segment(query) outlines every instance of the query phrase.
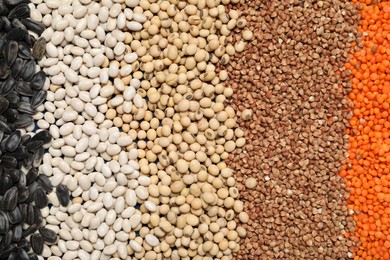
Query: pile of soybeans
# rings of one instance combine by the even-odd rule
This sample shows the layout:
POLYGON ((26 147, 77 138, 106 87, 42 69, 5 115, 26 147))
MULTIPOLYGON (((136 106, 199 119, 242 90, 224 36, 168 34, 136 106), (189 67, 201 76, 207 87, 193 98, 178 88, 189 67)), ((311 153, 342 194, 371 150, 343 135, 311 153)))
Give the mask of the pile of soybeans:
POLYGON ((0 260, 71 260, 140 259, 144 260, 313 259, 354 259, 369 260, 390 259, 390 9, 390 3, 374 0, 106 0, 0 0, 0 260))

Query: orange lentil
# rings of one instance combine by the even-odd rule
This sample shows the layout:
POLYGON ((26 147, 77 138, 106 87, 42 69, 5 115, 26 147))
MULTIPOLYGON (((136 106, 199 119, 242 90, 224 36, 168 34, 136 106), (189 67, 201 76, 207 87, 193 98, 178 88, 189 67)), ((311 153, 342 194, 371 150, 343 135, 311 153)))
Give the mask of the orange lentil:
POLYGON ((352 92, 348 95, 354 106, 347 131, 350 142, 346 164, 340 174, 346 179, 346 184, 350 189, 349 203, 348 208, 355 212, 354 218, 356 227, 354 233, 346 236, 354 238, 358 245, 354 253, 354 258, 359 260, 380 259, 390 260, 390 129, 390 3, 379 0, 353 0, 356 4, 360 5, 361 20, 359 31, 362 35, 361 48, 350 54, 350 60, 344 67, 351 71, 352 92))

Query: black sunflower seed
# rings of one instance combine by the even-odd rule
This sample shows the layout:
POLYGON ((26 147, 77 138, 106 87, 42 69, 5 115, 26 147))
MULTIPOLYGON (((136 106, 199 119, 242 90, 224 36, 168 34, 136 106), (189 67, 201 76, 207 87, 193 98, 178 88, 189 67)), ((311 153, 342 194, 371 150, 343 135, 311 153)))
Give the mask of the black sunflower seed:
POLYGON ((8 169, 7 172, 6 172, 11 179, 14 183, 19 181, 21 177, 22 174, 20 170, 16 169, 8 169))
POLYGON ((28 3, 28 0, 4 0, 4 2, 5 4, 10 6, 17 5, 23 3, 28 3))
POLYGON ((36 64, 35 60, 31 60, 27 62, 24 69, 23 70, 20 75, 22 79, 26 81, 30 81, 34 75, 36 70, 36 64))
POLYGON ((12 252, 8 257, 8 259, 6 260, 17 260, 18 258, 17 252, 12 252))
POLYGON ((2 96, 0 96, 0 114, 2 114, 7 110, 9 105, 9 101, 5 98, 2 96))
POLYGON ((32 249, 35 253, 40 255, 42 253, 43 249, 44 242, 42 237, 39 233, 35 233, 30 236, 30 241, 31 247, 32 249))
POLYGON ((32 168, 27 172, 26 177, 26 183, 28 186, 32 184, 36 179, 38 175, 37 170, 34 168, 32 168))
POLYGON ((27 37, 28 33, 27 31, 17 27, 10 29, 5 36, 5 39, 8 40, 13 40, 20 41, 27 37))
POLYGON ((13 185, 13 183, 10 177, 8 176, 4 176, 0 182, 0 195, 4 195, 6 191, 8 191, 13 185))
MULTIPOLYGON (((1 2, 0 3, 0 14, 1 16, 5 16, 7 15, 9 11, 5 4, 1 2)), ((1 24, 1 20, 0 23, 0 28, 2 27, 1 24)))
POLYGON ((30 9, 27 3, 22 3, 16 6, 10 11, 8 15, 8 19, 19 18, 26 18, 30 16, 30 9))
POLYGON ((29 189, 28 188, 24 188, 19 190, 18 203, 22 203, 27 201, 30 195, 29 189))
POLYGON ((31 115, 34 115, 35 114, 35 110, 32 109, 30 103, 28 102, 20 102, 18 109, 17 109, 19 113, 23 113, 31 115))
POLYGON ((31 140, 31 135, 24 135, 23 134, 21 143, 24 145, 28 142, 29 142, 30 138, 31 140))
POLYGON ((36 207, 41 208, 39 209, 45 208, 48 204, 48 199, 46 194, 42 188, 40 187, 38 187, 35 192, 34 197, 34 199, 36 207))
POLYGON ((22 163, 23 167, 27 168, 31 167, 32 163, 33 163, 33 159, 31 154, 28 154, 28 157, 22 161, 22 163))
POLYGON ((38 148, 42 146, 45 143, 41 140, 37 140, 33 141, 29 140, 31 141, 27 142, 25 146, 27 150, 31 152, 35 152, 38 148))
POLYGON ((0 259, 7 259, 7 258, 11 253, 17 249, 17 246, 14 244, 9 244, 9 245, 4 247, 0 252, 0 259))
POLYGON ((35 91, 35 92, 31 100, 31 108, 35 110, 43 103, 47 96, 47 92, 45 91, 41 90, 39 91, 35 91))
POLYGON ((21 260, 29 260, 29 257, 27 253, 23 248, 19 248, 17 252, 18 256, 18 259, 21 260))
POLYGON ((9 68, 12 66, 17 57, 19 47, 17 42, 15 41, 10 41, 5 44, 4 53, 3 53, 5 60, 6 63, 9 68))
POLYGON ((10 227, 9 225, 9 221, 8 217, 4 211, 0 210, 0 234, 6 234, 8 231, 10 227))
MULTIPOLYGON (((17 184, 17 188, 20 190, 24 189, 24 187, 25 189, 27 185, 26 184, 26 176, 25 174, 21 174, 19 180, 17 184)), ((17 151, 19 149, 18 147, 17 151)))
POLYGON ((21 201, 19 205, 18 203, 18 207, 22 217, 22 218, 23 223, 26 219, 27 218, 28 204, 22 202, 21 201))
POLYGON ((39 259, 37 255, 33 254, 29 254, 29 260, 38 260, 39 259))
POLYGON ((12 230, 13 232, 12 241, 15 242, 19 242, 22 237, 23 230, 22 229, 22 224, 16 224, 18 225, 14 225, 12 230))
POLYGON ((15 127, 18 128, 25 128, 32 124, 33 122, 33 120, 30 115, 25 115, 23 114, 19 116, 15 123, 15 127))
POLYGON ((68 206, 68 205, 70 201, 69 191, 68 191, 67 187, 61 184, 62 185, 57 186, 56 190, 56 194, 59 201, 61 205, 65 207, 68 206))
POLYGON ((25 237, 26 237, 34 233, 38 230, 38 226, 34 224, 30 225, 25 231, 24 229, 22 236, 25 237))
MULTIPOLYGON (((0 17, 1 22, 3 30, 6 32, 8 32, 11 28, 11 24, 7 17, 3 16, 4 17, 0 17)), ((4 40, 6 40, 5 38, 4 36, 4 40)))
POLYGON ((18 248, 21 248, 27 251, 30 251, 30 244, 28 240, 24 238, 22 238, 21 241, 18 242, 17 245, 18 248))
POLYGON ((42 141, 46 144, 50 142, 52 138, 50 132, 48 130, 45 130, 41 131, 34 135, 31 139, 31 141, 41 140, 42 141))
POLYGON ((9 221, 11 224, 15 224, 21 222, 23 218, 22 217, 19 207, 16 207, 13 211, 9 211, 8 213, 8 217, 9 221))
POLYGON ((40 60, 42 59, 46 51, 46 42, 45 38, 41 37, 35 42, 35 43, 33 47, 32 52, 33 58, 34 58, 39 61, 40 60))
POLYGON ((16 149, 19 145, 21 141, 21 132, 18 130, 16 130, 10 135, 5 145, 6 150, 9 150, 7 151, 12 152, 16 150, 16 149))
POLYGON ((41 71, 40 71, 36 73, 31 80, 30 83, 31 88, 35 90, 41 90, 43 87, 46 79, 46 75, 45 72, 41 71))
POLYGON ((27 215, 25 221, 26 223, 30 225, 34 224, 34 219, 35 221, 34 214, 34 209, 32 204, 28 204, 27 207, 27 215))
MULTIPOLYGON (((21 81, 17 81, 16 84, 15 88, 16 92, 23 96, 30 97, 34 95, 33 91, 30 86, 31 85, 24 81, 19 80, 21 81)), ((22 96, 21 99, 23 98, 22 96)), ((27 100, 29 100, 28 98, 27 100)))
POLYGON ((7 122, 15 122, 19 113, 18 112, 16 109, 10 108, 6 110, 3 114, 4 117, 6 118, 7 122))
POLYGON ((4 63, 2 64, 0 64, 0 79, 5 79, 10 75, 10 71, 6 64, 4 63))
POLYGON ((45 228, 39 228, 39 232, 41 235, 44 241, 51 244, 55 243, 57 239, 57 236, 55 232, 49 229, 45 228))
POLYGON ((24 69, 25 64, 25 60, 21 59, 22 58, 17 57, 14 62, 11 68, 11 75, 14 79, 18 79, 19 77, 20 72, 24 69))
POLYGON ((16 85, 16 81, 11 77, 8 77, 3 83, 1 86, 0 91, 4 96, 6 96, 13 91, 16 85))
POLYGON ((41 35, 46 28, 45 27, 42 23, 37 22, 30 19, 24 19, 21 21, 26 28, 31 31, 35 33, 39 36, 41 35))
POLYGON ((27 43, 23 42, 19 42, 19 46, 18 57, 19 57, 23 59, 28 60, 32 58, 32 53, 30 48, 27 43))
POLYGON ((4 236, 0 244, 3 248, 8 246, 12 244, 12 240, 13 232, 11 228, 4 236))
POLYGON ((3 164, 4 167, 11 168, 15 168, 18 162, 17 162, 16 158, 12 157, 13 156, 3 155, 0 159, 2 164, 3 164))
POLYGON ((45 151, 43 147, 40 147, 33 155, 33 166, 35 167, 39 167, 40 163, 41 164, 43 157, 45 151))
POLYGON ((34 210, 34 222, 35 224, 40 225, 43 221, 43 217, 41 211, 38 207, 33 206, 34 210))
POLYGON ((17 28, 19 28, 23 30, 27 31, 27 29, 23 23, 18 19, 17 18, 13 18, 11 21, 11 26, 17 28))
POLYGON ((3 205, 4 209, 11 211, 15 209, 17 205, 18 197, 18 192, 17 187, 13 187, 7 191, 4 195, 4 201, 3 205))
POLYGON ((48 193, 52 192, 53 191, 53 187, 51 182, 47 176, 42 174, 41 174, 37 176, 36 180, 42 188, 44 190, 48 193))

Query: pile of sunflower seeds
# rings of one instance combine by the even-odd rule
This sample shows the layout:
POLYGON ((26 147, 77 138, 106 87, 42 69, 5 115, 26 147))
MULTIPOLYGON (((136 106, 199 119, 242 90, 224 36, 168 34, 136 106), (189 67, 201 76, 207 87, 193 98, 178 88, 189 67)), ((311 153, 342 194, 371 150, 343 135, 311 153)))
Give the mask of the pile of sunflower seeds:
MULTIPOLYGON (((47 94, 45 89, 46 75, 43 71, 36 71, 37 61, 41 59, 45 53, 46 43, 45 39, 39 37, 45 29, 43 25, 30 19, 30 8, 26 0, 0 0, 0 181, 0 259, 38 259, 36 255, 42 253, 44 243, 54 243, 57 239, 55 232, 43 227, 43 218, 40 210, 48 206, 49 202, 47 194, 54 190, 49 178, 38 173, 38 167, 41 163, 46 146, 52 140, 49 131, 41 131, 34 135, 26 132, 34 130, 33 116, 45 100, 47 94)), ((60 202, 65 207, 69 202, 69 193, 66 187, 60 186, 55 190, 60 202)))

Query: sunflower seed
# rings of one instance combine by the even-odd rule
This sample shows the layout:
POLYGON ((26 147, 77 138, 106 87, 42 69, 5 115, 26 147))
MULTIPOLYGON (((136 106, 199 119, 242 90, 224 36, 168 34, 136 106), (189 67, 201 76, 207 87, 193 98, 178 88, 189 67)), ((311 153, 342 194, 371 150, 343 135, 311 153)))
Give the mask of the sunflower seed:
POLYGON ((16 207, 13 211, 9 211, 8 213, 8 217, 9 221, 11 224, 15 224, 21 222, 23 218, 22 217, 21 213, 19 209, 19 207, 16 207))
POLYGON ((10 168, 15 168, 18 162, 17 162, 16 158, 12 157, 13 156, 3 155, 0 159, 1 163, 3 163, 3 166, 10 168))
POLYGON ((7 191, 4 195, 4 203, 3 205, 4 209, 9 210, 9 211, 14 210, 17 205, 18 197, 18 192, 17 187, 13 187, 7 191))
POLYGON ((57 238, 57 236, 55 232, 49 229, 45 228, 39 228, 39 232, 41 235, 44 241, 50 244, 52 244, 56 242, 57 238))
POLYGON ((17 28, 19 28, 23 30, 27 31, 27 29, 23 23, 18 19, 17 18, 13 18, 11 21, 11 26, 17 28))
POLYGON ((21 203, 26 202, 30 195, 29 189, 27 188, 22 188, 24 189, 20 189, 18 199, 18 203, 21 203))
POLYGON ((13 184, 11 179, 8 175, 4 176, 2 180, 0 182, 0 194, 3 195, 4 195, 6 191, 7 191, 11 188, 13 184))
POLYGON ((53 187, 51 182, 47 176, 42 174, 40 174, 36 179, 37 183, 42 187, 42 189, 49 193, 53 191, 53 187))
POLYGON ((35 110, 32 109, 30 103, 28 102, 20 102, 19 106, 17 110, 21 113, 30 114, 28 115, 33 115, 35 114, 35 110))
POLYGON ((48 204, 48 200, 47 196, 44 191, 41 187, 38 187, 35 192, 34 197, 34 199, 36 207, 41 208, 39 209, 45 208, 48 204))
POLYGON ((0 79, 5 79, 9 76, 10 72, 10 71, 5 63, 0 63, 0 79))
POLYGON ((22 173, 17 169, 8 169, 7 172, 6 172, 11 179, 14 183, 19 181, 21 177, 22 173))
POLYGON ((22 237, 23 230, 22 229, 22 224, 18 224, 13 226, 13 232, 12 241, 15 242, 19 242, 22 237))
POLYGON ((28 60, 32 58, 32 53, 30 48, 27 43, 23 42, 19 42, 19 46, 18 57, 19 57, 23 59, 28 60))
POLYGON ((39 61, 40 60, 42 59, 46 51, 46 42, 45 38, 42 37, 38 39, 33 46, 32 52, 33 58, 34 58, 39 61))
POLYGON ((18 251, 18 259, 21 260, 29 260, 29 257, 27 253, 23 248, 19 248, 18 251))
POLYGON ((44 245, 42 236, 40 234, 36 233, 30 236, 30 242, 32 249, 35 253, 40 255, 42 253, 43 249, 43 245, 44 245))
POLYGON ((41 131, 36 134, 32 137, 31 141, 35 141, 40 140, 44 142, 46 144, 50 142, 52 138, 50 132, 46 130, 42 131, 41 131))
POLYGON ((39 36, 43 33, 46 28, 45 27, 42 23, 37 22, 30 19, 24 19, 21 21, 26 28, 31 31, 35 33, 39 36))
POLYGON ((34 233, 38 230, 38 226, 35 224, 30 225, 26 230, 25 229, 22 235, 22 237, 26 237, 34 233))
POLYGON ((39 208, 34 206, 33 205, 34 211, 34 223, 38 225, 40 225, 43 221, 42 213, 41 212, 39 208))
POLYGON ((18 79, 19 77, 20 72, 22 71, 25 65, 25 61, 22 59, 18 57, 17 57, 14 62, 11 68, 11 74, 14 79, 18 79))
POLYGON ((36 179, 38 175, 37 170, 34 168, 32 168, 27 172, 26 177, 26 185, 31 185, 36 179))
POLYGON ((0 91, 0 93, 4 95, 5 96, 9 94, 15 88, 16 82, 12 77, 8 77, 3 83, 1 86, 0 91))
POLYGON ((8 191, 13 185, 13 183, 10 177, 8 176, 4 176, 2 180, 1 182, 0 180, 0 195, 4 195, 6 191, 8 191))
POLYGON ((0 96, 0 114, 3 114, 7 109, 9 105, 9 101, 5 98, 2 96, 0 96))
POLYGON ((7 216, 5 212, 1 210, 0 211, 0 234, 6 234, 8 232, 9 228, 9 221, 7 216))
POLYGON ((14 18, 26 18, 30 16, 30 9, 27 3, 22 3, 16 6, 10 11, 8 15, 8 19, 10 20, 14 18))
POLYGON ((18 130, 16 130, 10 135, 5 145, 6 150, 10 151, 8 152, 13 152, 19 145, 21 141, 21 132, 18 130))
POLYGON ((30 140, 25 146, 28 151, 30 152, 34 152, 45 143, 41 140, 37 140, 33 141, 30 140))
POLYGON ((29 204, 27 204, 27 213, 26 217, 25 222, 30 225, 34 224, 34 219, 35 221, 34 214, 34 210, 33 205, 29 204))
POLYGON ((15 27, 17 28, 11 28, 5 36, 5 39, 8 40, 13 40, 20 41, 26 38, 28 34, 29 33, 25 30, 15 27))
POLYGON ((16 250, 17 246, 14 244, 10 244, 6 246, 0 251, 0 259, 7 259, 7 258, 12 252, 16 250))
POLYGON ((31 108, 34 109, 34 110, 44 102, 47 96, 47 92, 42 90, 38 91, 35 91, 35 92, 31 100, 31 108))
POLYGON ((46 75, 45 72, 41 71, 40 71, 36 73, 31 80, 30 83, 31 88, 35 90, 41 90, 43 87, 46 79, 46 75))
POLYGON ((36 64, 35 60, 30 60, 30 61, 26 63, 24 70, 22 71, 20 75, 22 79, 24 79, 26 81, 30 81, 34 75, 35 73, 36 68, 36 64))
POLYGON ((69 192, 66 186, 65 186, 61 184, 56 187, 56 194, 59 201, 61 205, 65 207, 68 206, 68 205, 70 201, 69 192))
POLYGON ((12 252, 8 257, 8 259, 6 260, 17 260, 18 258, 17 252, 12 252))
MULTIPOLYGON (((26 183, 26 175, 24 174, 20 174, 20 177, 17 183, 17 187, 19 190, 23 189, 27 186, 26 183)), ((17 148, 16 152, 18 150, 17 148)))
POLYGON ((23 114, 19 116, 15 123, 15 127, 18 128, 23 128, 27 127, 33 123, 33 120, 30 115, 25 115, 23 114))
POLYGON ((23 3, 28 3, 28 0, 3 0, 6 5, 17 5, 23 3))
POLYGON ((30 84, 24 81, 17 81, 16 84, 15 89, 20 95, 29 97, 33 96, 33 92, 31 88, 30 89, 30 84))
POLYGON ((6 134, 11 134, 11 130, 8 125, 4 122, 0 120, 0 130, 6 134))
POLYGON ((9 246, 12 242, 13 231, 12 230, 8 230, 6 234, 4 236, 1 242, 1 246, 4 247, 5 247, 9 246))
POLYGON ((9 68, 12 66, 16 59, 18 54, 18 49, 19 47, 17 42, 15 41, 11 41, 7 42, 4 49, 4 53, 3 53, 6 63, 9 68))

